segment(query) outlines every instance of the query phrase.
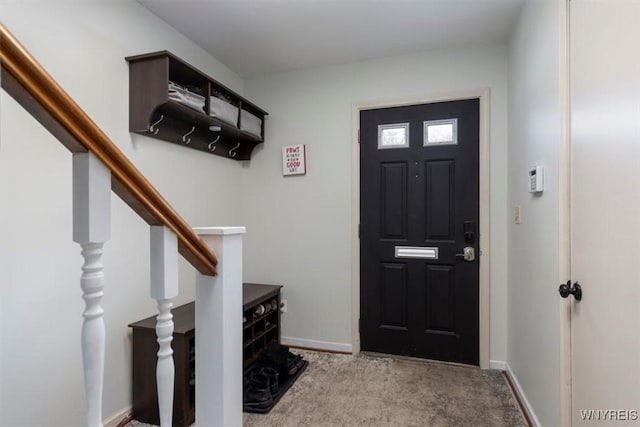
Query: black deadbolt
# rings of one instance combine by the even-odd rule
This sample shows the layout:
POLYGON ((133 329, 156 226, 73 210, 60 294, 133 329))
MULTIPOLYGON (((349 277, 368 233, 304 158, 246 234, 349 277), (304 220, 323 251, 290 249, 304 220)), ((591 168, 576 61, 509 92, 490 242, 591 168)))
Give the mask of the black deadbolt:
POLYGON ((463 227, 464 239, 465 243, 471 243, 469 244, 475 243, 475 239, 476 227, 474 222, 470 221, 467 221, 463 222, 463 227))

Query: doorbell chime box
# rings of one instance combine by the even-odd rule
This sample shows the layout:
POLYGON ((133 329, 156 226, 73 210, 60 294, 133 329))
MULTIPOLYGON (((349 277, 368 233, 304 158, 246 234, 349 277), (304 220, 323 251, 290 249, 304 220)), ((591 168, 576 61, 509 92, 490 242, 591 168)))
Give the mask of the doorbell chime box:
POLYGON ((534 168, 530 169, 528 173, 529 183, 529 193, 539 193, 543 192, 544 188, 544 173, 543 166, 535 166, 534 168))

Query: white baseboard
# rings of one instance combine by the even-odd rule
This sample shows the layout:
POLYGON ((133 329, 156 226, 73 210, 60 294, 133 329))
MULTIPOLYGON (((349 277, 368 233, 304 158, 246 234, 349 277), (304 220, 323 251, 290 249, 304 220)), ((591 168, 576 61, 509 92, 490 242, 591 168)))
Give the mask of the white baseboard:
POLYGON ((103 426, 106 427, 117 427, 120 422, 131 413, 132 408, 131 406, 127 406, 103 422, 103 426))
POLYGON ((535 414, 533 408, 527 398, 516 376, 509 365, 505 362, 506 368, 506 374, 508 375, 511 382, 515 388, 515 392, 516 392, 526 412, 529 419, 533 425, 532 427, 540 427, 541 425, 539 420, 535 414))
POLYGON ((507 362, 498 360, 490 360, 489 368, 491 369, 495 369, 505 371, 507 370, 507 362))
POLYGON ((281 339, 281 343, 284 345, 314 349, 338 352, 352 354, 352 344, 340 343, 321 341, 306 339, 291 337, 286 337, 282 336, 281 339))

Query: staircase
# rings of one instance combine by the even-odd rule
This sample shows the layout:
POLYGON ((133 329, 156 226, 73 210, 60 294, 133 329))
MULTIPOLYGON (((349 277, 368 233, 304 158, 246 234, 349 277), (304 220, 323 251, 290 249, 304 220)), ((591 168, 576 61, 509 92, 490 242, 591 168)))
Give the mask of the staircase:
POLYGON ((73 189, 73 240, 79 244, 84 261, 80 275, 80 285, 85 303, 80 340, 81 344, 86 402, 86 427, 102 426, 102 402, 105 348, 105 329, 101 302, 106 288, 102 262, 103 246, 110 236, 110 210, 111 190, 115 193, 150 226, 150 295, 157 302, 158 312, 156 329, 158 345, 157 378, 161 426, 172 426, 174 378, 173 352, 171 346, 173 330, 172 301, 178 294, 178 254, 182 255, 196 270, 196 394, 196 424, 202 426, 238 426, 242 424, 242 313, 242 236, 245 227, 225 227, 191 228, 119 149, 11 34, 4 26, 0 24, 1 87, 10 95, 72 153, 73 189))

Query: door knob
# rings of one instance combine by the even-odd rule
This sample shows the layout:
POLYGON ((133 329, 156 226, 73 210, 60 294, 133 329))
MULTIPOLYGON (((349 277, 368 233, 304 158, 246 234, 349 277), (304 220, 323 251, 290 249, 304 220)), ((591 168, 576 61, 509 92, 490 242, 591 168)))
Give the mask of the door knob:
POLYGON ((475 260, 475 249, 471 246, 466 246, 468 247, 464 247, 463 252, 462 254, 456 254, 456 259, 461 259, 465 261, 470 262, 475 260))
POLYGON ((582 297, 582 290, 580 284, 576 281, 572 287, 571 285, 571 281, 568 280, 566 284, 561 284, 558 290, 562 298, 567 298, 571 293, 577 301, 581 301, 582 297))

